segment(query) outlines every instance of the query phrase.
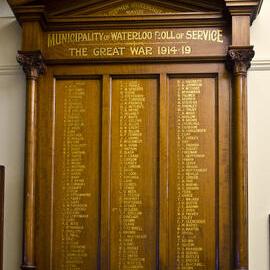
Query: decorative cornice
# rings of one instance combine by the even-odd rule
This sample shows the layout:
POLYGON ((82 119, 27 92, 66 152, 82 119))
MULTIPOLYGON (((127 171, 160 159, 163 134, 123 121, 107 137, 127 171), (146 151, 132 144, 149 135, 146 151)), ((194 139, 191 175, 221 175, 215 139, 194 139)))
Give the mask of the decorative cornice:
POLYGON ((263 0, 225 0, 226 6, 232 16, 250 16, 252 22, 255 20, 260 10, 263 0))
MULTIPOLYGON (((92 1, 66 1, 67 3, 58 3, 54 6, 50 2, 39 0, 7 0, 18 20, 21 24, 26 21, 39 21, 43 28, 46 29, 49 23, 48 18, 54 18, 52 19, 65 18, 73 19, 77 16, 67 16, 81 9, 83 13, 85 9, 84 7, 88 7, 90 2, 93 7, 100 5, 98 1, 94 1, 94 6, 92 1), (62 14, 64 16, 58 16, 62 14)), ((176 10, 182 6, 188 6, 190 11, 204 11, 210 12, 217 11, 223 14, 229 12, 233 16, 251 16, 251 22, 255 20, 260 10, 263 0, 224 0, 224 4, 216 6, 212 3, 210 3, 206 0, 182 0, 180 1, 174 1, 174 4, 170 3, 170 6, 175 6, 176 10)), ((161 6, 165 3, 166 7, 168 1, 158 0, 148 0, 149 3, 156 3, 161 6)), ((122 0, 114 0, 109 3, 110 4, 115 2, 118 3, 122 0)), ((93 16, 86 16, 89 18, 93 18, 93 16)), ((64 1, 58 1, 61 2, 66 2, 64 1)), ((217 1, 217 3, 222 1, 217 1)))
POLYGON ((17 55, 17 60, 21 66, 22 66, 27 78, 30 79, 36 79, 42 74, 45 72, 46 68, 42 55, 40 51, 28 51, 30 52, 19 51, 17 55))
POLYGON ((253 46, 230 46, 228 51, 227 58, 228 68, 233 71, 234 74, 241 74, 245 75, 250 67, 251 65, 251 61, 253 58, 255 54, 254 49, 253 51, 253 46))
POLYGON ((11 6, 12 9, 19 23, 21 24, 24 22, 35 21, 39 21, 42 26, 45 27, 46 27, 46 21, 45 10, 45 6, 43 5, 26 6, 22 5, 23 6, 11 6))

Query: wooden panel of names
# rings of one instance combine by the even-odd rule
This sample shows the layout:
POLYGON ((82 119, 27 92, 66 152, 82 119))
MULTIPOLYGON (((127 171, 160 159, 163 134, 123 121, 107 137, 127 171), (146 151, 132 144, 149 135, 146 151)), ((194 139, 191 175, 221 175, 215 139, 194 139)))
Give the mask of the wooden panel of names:
POLYGON ((99 80, 95 79, 83 80, 56 80, 55 97, 55 118, 56 123, 55 132, 56 136, 55 143, 55 174, 53 186, 53 202, 52 206, 53 210, 52 227, 53 234, 52 239, 52 270, 76 270, 97 269, 98 261, 99 225, 100 171, 100 122, 101 114, 100 110, 101 102, 101 84, 99 80))
POLYGON ((169 159, 169 253, 169 269, 184 270, 215 270, 217 236, 216 219, 216 146, 216 82, 215 78, 181 78, 173 77, 169 79, 170 100, 169 159))
POLYGON ((158 161, 157 157, 158 149, 158 128, 157 124, 158 114, 157 99, 158 101, 158 81, 155 79, 126 78, 128 79, 113 79, 112 84, 112 171, 110 217, 111 215, 110 236, 111 245, 110 248, 110 265, 111 269, 116 269, 127 270, 144 269, 155 270, 157 267, 157 261, 158 229, 157 225, 158 211, 157 195, 158 189, 158 161))

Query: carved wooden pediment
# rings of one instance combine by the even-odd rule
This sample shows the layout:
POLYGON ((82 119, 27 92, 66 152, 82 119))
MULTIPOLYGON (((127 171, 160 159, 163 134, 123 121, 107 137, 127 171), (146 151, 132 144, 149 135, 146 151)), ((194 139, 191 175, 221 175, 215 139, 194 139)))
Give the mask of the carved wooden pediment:
POLYGON ((188 1, 184 0, 180 1, 165 1, 159 0, 137 1, 133 1, 115 0, 113 1, 101 1, 94 3, 91 1, 87 1, 76 6, 72 6, 74 7, 67 11, 64 7, 56 11, 52 11, 50 14, 60 16, 66 15, 73 16, 85 16, 89 15, 108 16, 123 16, 142 15, 165 14, 169 13, 188 12, 216 11, 222 10, 222 1, 218 0, 215 5, 210 1, 206 2, 196 1, 188 1))
POLYGON ((108 16, 123 16, 142 15, 159 14, 180 12, 192 10, 186 6, 181 7, 173 5, 163 5, 159 3, 159 5, 156 4, 155 1, 144 2, 142 1, 110 1, 112 2, 107 2, 103 4, 99 4, 94 6, 90 5, 81 9, 69 11, 69 12, 63 14, 76 15, 80 15, 85 16, 89 15, 108 16))
POLYGON ((260 9, 263 0, 242 1, 244 0, 174 0, 170 1, 160 0, 149 0, 145 1, 137 0, 114 0, 110 1, 106 0, 83 0, 79 1, 73 0, 61 0, 57 1, 49 0, 7 0, 13 10, 19 21, 22 14, 24 19, 30 16, 32 20, 35 13, 35 18, 41 14, 45 15, 48 18, 69 18, 73 17, 77 18, 82 17, 110 17, 156 15, 169 14, 167 15, 175 14, 217 12, 225 14, 227 13, 244 15, 249 14, 252 20, 254 20, 260 9))
POLYGON ((118 0, 106 1, 102 0, 82 1, 76 1, 72 0, 55 2, 51 0, 47 1, 41 0, 8 0, 9 4, 13 7, 22 6, 29 6, 44 5, 47 14, 51 16, 62 16, 66 15, 70 16, 91 15, 111 16, 132 15, 138 15, 161 14, 166 13, 189 12, 219 11, 223 10, 225 6, 224 0, 196 0, 181 0, 167 1, 161 0, 135 1, 118 0))
MULTIPOLYGON (((103 18, 109 21, 115 22, 116 17, 120 21, 124 18, 129 18, 129 20, 139 24, 148 19, 160 16, 165 19, 171 20, 172 25, 181 24, 181 20, 189 21, 195 18, 204 20, 204 25, 208 25, 210 21, 215 22, 218 20, 228 19, 228 15, 239 16, 250 16, 251 22, 253 22, 259 13, 263 0, 252 0, 248 1, 242 0, 173 0, 169 1, 163 0, 106 0, 61 0, 57 1, 49 0, 7 0, 16 16, 17 20, 21 23, 35 20, 40 21, 44 28, 53 27, 60 29, 62 25, 72 24, 74 26, 86 28, 103 18)), ((163 24, 160 20, 162 26, 163 24)))

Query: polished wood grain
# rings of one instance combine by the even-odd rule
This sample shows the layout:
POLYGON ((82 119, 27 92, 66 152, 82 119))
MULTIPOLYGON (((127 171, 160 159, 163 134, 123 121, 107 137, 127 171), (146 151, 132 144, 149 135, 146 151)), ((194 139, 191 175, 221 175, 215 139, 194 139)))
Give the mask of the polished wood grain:
POLYGON ((52 245, 54 257, 53 262, 52 269, 70 268, 72 264, 82 269, 97 268, 99 255, 100 221, 100 152, 101 142, 100 138, 101 130, 101 83, 99 79, 70 80, 64 79, 56 79, 55 86, 55 154, 54 161, 57 166, 55 166, 52 200, 53 216, 52 215, 53 236, 52 245), (71 258, 76 253, 81 262, 76 261, 76 258, 71 258))
MULTIPOLYGON (((38 242, 37 262, 39 269, 53 269, 53 261, 58 258, 54 245, 57 249, 57 245, 52 236, 59 233, 60 227, 52 227, 53 221, 57 216, 53 210, 57 204, 61 205, 61 199, 54 195, 58 185, 55 170, 61 170, 57 156, 59 152, 60 136, 61 132, 56 132, 55 128, 63 121, 58 121, 57 112, 62 110, 63 100, 57 90, 53 91, 55 83, 60 79, 60 83, 64 84, 65 80, 88 81, 91 77, 95 80, 100 78, 102 87, 102 121, 99 125, 102 130, 102 147, 99 151, 102 157, 101 199, 100 216, 100 241, 96 251, 101 253, 97 269, 114 269, 118 259, 116 252, 119 247, 117 240, 119 217, 118 213, 119 171, 119 142, 115 136, 119 136, 119 91, 121 81, 132 82, 137 81, 144 86, 146 96, 149 103, 146 107, 151 112, 142 114, 150 120, 144 120, 146 126, 155 124, 156 128, 141 128, 142 132, 149 131, 149 135, 144 134, 144 140, 150 140, 140 149, 141 154, 153 155, 151 158, 144 157, 141 161, 141 166, 151 166, 145 172, 155 174, 146 176, 142 179, 153 179, 141 190, 139 194, 149 194, 145 203, 150 203, 149 207, 142 207, 147 214, 145 218, 139 220, 139 224, 147 219, 147 231, 154 241, 152 246, 147 249, 149 253, 148 258, 157 258, 149 264, 150 269, 172 269, 169 265, 170 254, 174 253, 175 249, 169 240, 169 235, 174 236, 174 230, 170 226, 169 215, 173 219, 175 209, 170 202, 173 198, 168 195, 173 193, 175 182, 174 178, 169 177, 169 156, 173 157, 174 151, 172 147, 169 152, 168 142, 176 140, 170 135, 173 130, 173 122, 169 117, 169 110, 174 99, 167 96, 172 74, 181 74, 180 78, 192 79, 192 74, 201 73, 203 80, 210 76, 210 84, 205 86, 212 94, 213 98, 208 101, 212 104, 210 116, 216 119, 211 133, 218 142, 214 156, 208 157, 209 162, 214 166, 219 180, 215 182, 215 177, 211 176, 211 190, 216 200, 207 200, 212 206, 211 211, 212 221, 207 225, 212 229, 210 235, 204 240, 208 243, 215 243, 215 248, 219 250, 220 256, 206 244, 204 256, 208 256, 212 266, 218 258, 220 266, 229 270, 230 251, 230 243, 231 233, 229 225, 230 210, 226 205, 230 202, 229 167, 229 119, 228 115, 229 107, 229 88, 224 67, 213 64, 195 67, 189 64, 183 65, 172 64, 167 66, 152 65, 137 67, 133 65, 104 65, 49 68, 42 82, 43 87, 40 93, 39 135, 40 141, 39 146, 38 195, 39 207, 37 224, 38 228, 37 236, 38 242), (217 69, 220 73, 220 80, 218 86, 222 91, 216 89, 215 76, 206 74, 213 74, 217 69), (215 157, 220 150, 220 160, 215 157), (220 93, 219 98, 215 97, 214 93, 220 93), (52 200, 56 203, 54 208, 51 204, 52 200), (160 72, 160 76, 152 75, 160 72), (146 153, 143 149, 149 149, 146 153), (153 262, 157 260, 157 265, 153 262)), ((95 213, 91 206, 91 215, 95 213)), ((151 243, 146 241, 146 246, 151 243)), ((93 85, 89 89, 95 89, 93 85)), ((208 91, 204 94, 208 97, 208 91)), ((200 113, 201 117, 207 117, 200 113)), ((173 76, 171 80, 176 80, 173 76)))
POLYGON ((102 148, 102 178, 101 201, 101 234, 100 251, 101 249, 100 258, 100 269, 109 269, 110 259, 110 221, 110 201, 111 179, 111 169, 112 164, 111 157, 111 143, 112 121, 111 123, 112 115, 112 94, 111 79, 108 73, 104 73, 103 77, 102 86, 102 148))
POLYGON ((234 153, 233 156, 234 163, 233 164, 233 195, 235 208, 234 215, 234 231, 235 265, 236 269, 248 269, 248 251, 246 247, 248 246, 248 208, 247 210, 248 202, 247 193, 248 195, 247 184, 247 121, 244 116, 247 112, 247 105, 246 80, 240 75, 236 75, 234 84, 235 90, 233 108, 234 117, 233 121, 235 133, 233 140, 234 153))
POLYGON ((111 139, 112 147, 111 195, 110 210, 110 237, 111 241, 110 262, 110 269, 125 268, 133 266, 137 264, 143 269, 157 269, 158 225, 157 217, 159 212, 158 203, 158 128, 158 108, 157 104, 159 94, 158 83, 157 79, 132 77, 130 78, 112 78, 112 135, 111 139), (131 114, 136 114, 136 117, 131 118, 131 114), (134 256, 131 260, 129 257, 134 256))
POLYGON ((160 269, 168 269, 169 255, 169 244, 168 240, 169 232, 169 221, 168 217, 169 197, 168 189, 169 181, 168 161, 169 151, 169 101, 168 82, 168 78, 166 73, 160 73, 160 95, 159 104, 160 108, 159 123, 160 128, 159 147, 159 160, 160 158, 159 167, 159 199, 159 239, 159 265, 160 269))
POLYGON ((233 225, 234 265, 234 269, 248 269, 248 198, 248 147, 247 104, 247 71, 250 67, 250 63, 254 55, 253 46, 235 46, 230 48, 228 54, 234 78, 233 79, 232 110, 232 124, 234 131, 232 137, 233 154, 232 161, 233 159, 232 170, 232 196, 234 208, 233 215, 233 225))
POLYGON ((0 166, 0 204, 0 269, 3 270, 3 250, 4 232, 4 211, 5 185, 5 168, 4 166, 0 166))
MULTIPOLYGON (((100 11, 104 10, 108 6, 114 6, 120 3, 126 4, 126 2, 117 0, 111 1, 108 3, 102 0, 86 0, 78 2, 74 0, 65 1, 65 3, 53 0, 48 1, 38 0, 33 1, 29 0, 8 0, 8 3, 15 12, 20 22, 24 20, 26 16, 21 16, 21 12, 23 9, 23 15, 28 14, 37 7, 43 9, 43 12, 39 15, 44 16, 45 10, 49 17, 65 17, 83 12, 86 10, 88 15, 94 15, 96 10, 100 11), (24 8, 30 6, 31 10, 24 8)), ((237 13, 242 10, 247 14, 251 15, 252 20, 256 19, 261 7, 263 0, 250 1, 224 0, 199 1, 191 0, 180 0, 172 2, 148 0, 149 3, 174 11, 174 13, 187 12, 197 12, 218 11, 225 12, 229 9, 237 13)))
POLYGON ((222 58, 226 54, 229 41, 228 27, 199 27, 195 29, 185 28, 165 28, 167 29, 157 28, 153 29, 144 27, 138 27, 134 29, 122 29, 114 28, 107 30, 71 31, 58 31, 48 32, 43 36, 44 42, 43 51, 46 58, 50 61, 59 61, 64 62, 77 60, 84 61, 88 60, 99 61, 100 59, 110 61, 129 59, 140 60, 149 60, 154 59, 159 60, 174 59, 208 57, 218 57, 222 58), (208 50, 211 45, 211 51, 208 50))
POLYGON ((218 232, 218 218, 216 215, 216 208, 218 212, 217 178, 217 136, 217 121, 216 108, 217 104, 216 95, 217 90, 215 78, 174 77, 169 79, 170 89, 170 103, 169 154, 169 215, 170 233, 169 237, 170 257, 169 269, 184 269, 190 265, 202 265, 201 267, 214 270, 216 266, 215 263, 217 256, 216 251, 218 248, 218 239, 215 234, 218 232))
POLYGON ((229 68, 233 74, 232 89, 232 126, 233 130, 232 137, 232 203, 234 208, 233 215, 233 269, 248 269, 249 262, 248 243, 248 156, 247 99, 247 70, 249 69, 251 61, 254 55, 253 49, 250 45, 250 24, 256 13, 253 13, 255 3, 249 3, 245 6, 239 2, 235 4, 230 0, 226 0, 226 4, 232 17, 232 45, 228 51, 228 56, 229 68))
POLYGON ((26 135, 25 142, 26 146, 25 153, 25 183, 24 194, 25 198, 24 215, 25 215, 24 222, 24 241, 23 260, 22 269, 36 269, 35 254, 35 215, 36 191, 37 149, 37 107, 38 109, 37 100, 37 79, 45 70, 45 66, 41 55, 39 51, 28 52, 18 52, 17 59, 22 66, 26 76, 26 128, 26 135))
POLYGON ((26 175, 25 190, 25 195, 26 199, 25 204, 25 233, 24 237, 25 241, 24 252, 24 260, 25 262, 23 268, 27 269, 30 265, 30 269, 31 268, 35 267, 35 217, 35 185, 36 181, 35 177, 36 171, 36 133, 37 100, 37 89, 36 80, 30 79, 27 83, 27 99, 28 103, 27 105, 28 117, 26 137, 26 144, 28 147, 26 150, 26 161, 25 168, 26 175))

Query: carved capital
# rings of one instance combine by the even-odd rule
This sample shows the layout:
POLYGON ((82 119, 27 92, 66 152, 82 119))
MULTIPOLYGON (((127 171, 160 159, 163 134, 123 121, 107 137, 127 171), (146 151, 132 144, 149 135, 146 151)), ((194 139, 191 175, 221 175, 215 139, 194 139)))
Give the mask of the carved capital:
POLYGON ((17 60, 21 66, 22 66, 27 78, 36 80, 39 76, 45 72, 46 68, 42 55, 40 51, 33 51, 27 52, 19 51, 17 55, 17 60))
POLYGON ((228 68, 233 71, 234 74, 241 74, 245 75, 250 67, 251 63, 251 61, 253 58, 255 54, 254 49, 253 51, 253 46, 233 46, 229 47, 227 58, 228 68))

